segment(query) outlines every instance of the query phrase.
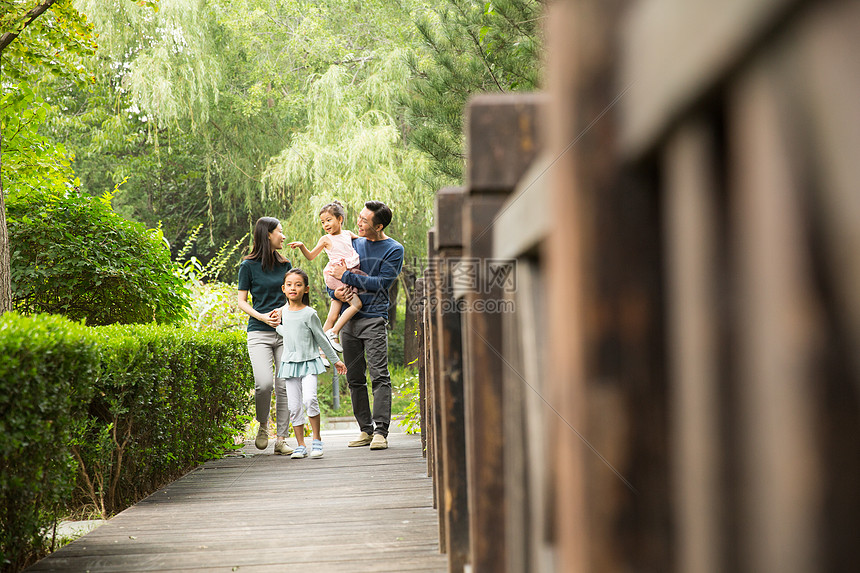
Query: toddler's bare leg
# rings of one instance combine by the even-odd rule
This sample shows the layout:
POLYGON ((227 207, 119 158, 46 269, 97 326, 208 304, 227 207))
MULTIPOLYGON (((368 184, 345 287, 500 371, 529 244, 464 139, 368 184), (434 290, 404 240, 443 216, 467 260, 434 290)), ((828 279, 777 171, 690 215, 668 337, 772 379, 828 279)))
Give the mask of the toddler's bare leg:
POLYGON ((332 329, 337 335, 343 327, 362 307, 361 301, 358 295, 354 294, 350 300, 350 307, 344 311, 337 320, 332 328, 332 329))
POLYGON ((323 327, 323 331, 326 332, 331 329, 338 319, 339 314, 343 304, 340 300, 336 299, 331 299, 331 303, 327 317, 323 327))

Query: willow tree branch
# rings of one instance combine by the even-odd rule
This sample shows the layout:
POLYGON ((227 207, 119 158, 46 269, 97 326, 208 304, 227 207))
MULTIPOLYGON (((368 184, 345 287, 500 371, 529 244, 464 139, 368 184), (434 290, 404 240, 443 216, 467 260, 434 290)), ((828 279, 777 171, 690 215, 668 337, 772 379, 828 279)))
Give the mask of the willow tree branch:
POLYGON ((0 36, 0 52, 19 36, 19 34, 37 18, 55 3, 57 0, 44 0, 25 15, 25 22, 21 29, 16 32, 7 32, 0 36))

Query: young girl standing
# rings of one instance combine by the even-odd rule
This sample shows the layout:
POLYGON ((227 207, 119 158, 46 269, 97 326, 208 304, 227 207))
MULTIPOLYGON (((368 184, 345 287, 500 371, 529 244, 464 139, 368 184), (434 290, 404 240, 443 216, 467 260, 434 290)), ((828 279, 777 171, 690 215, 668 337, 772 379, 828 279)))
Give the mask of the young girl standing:
MULTIPOLYGON (((298 248, 308 260, 313 260, 324 250, 330 259, 324 270, 325 285, 333 291, 346 285, 329 274, 331 265, 342 260, 349 271, 362 274, 358 268, 360 260, 358 254, 352 246, 352 239, 359 237, 350 231, 342 229, 346 213, 344 207, 338 200, 323 206, 319 213, 320 221, 326 234, 321 237, 315 247, 310 250, 300 241, 289 242, 290 248, 298 248)), ((341 314, 342 302, 332 296, 331 304, 324 328, 325 333, 335 350, 342 353, 343 349, 338 340, 338 336, 343 326, 363 307, 355 287, 347 287, 353 290, 348 309, 341 314)))
POLYGON ((301 269, 293 268, 287 271, 282 288, 288 302, 280 312, 281 324, 275 329, 283 338, 284 345, 279 376, 286 379, 286 384, 291 422, 295 431, 298 447, 293 451, 291 458, 297 459, 309 456, 304 439, 305 409, 310 422, 313 440, 309 457, 318 458, 323 457, 323 446, 320 433, 320 413, 317 396, 317 375, 326 371, 319 353, 321 347, 340 374, 346 374, 346 366, 337 356, 324 332, 315 310, 309 306, 309 287, 307 274, 301 269))

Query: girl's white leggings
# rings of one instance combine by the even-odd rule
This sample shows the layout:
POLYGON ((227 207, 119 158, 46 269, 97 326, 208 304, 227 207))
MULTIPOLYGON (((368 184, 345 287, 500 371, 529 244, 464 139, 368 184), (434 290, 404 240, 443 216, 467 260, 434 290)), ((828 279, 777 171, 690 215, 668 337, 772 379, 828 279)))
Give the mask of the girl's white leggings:
POLYGON ((309 374, 303 377, 296 377, 286 378, 286 386, 290 415, 290 421, 293 426, 298 426, 306 423, 305 409, 307 411, 307 416, 312 417, 320 414, 317 393, 317 387, 318 383, 316 374, 309 374))

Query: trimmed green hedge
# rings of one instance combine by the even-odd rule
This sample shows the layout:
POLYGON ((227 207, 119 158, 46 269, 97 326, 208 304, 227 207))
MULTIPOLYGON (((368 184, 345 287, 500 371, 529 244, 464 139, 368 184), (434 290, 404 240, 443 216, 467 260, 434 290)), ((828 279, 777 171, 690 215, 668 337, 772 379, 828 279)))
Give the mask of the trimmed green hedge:
POLYGON ((43 548, 42 532, 61 515, 86 508, 106 516, 122 510, 202 461, 220 454, 248 419, 253 380, 243 333, 201 333, 169 326, 133 325, 88 328, 57 316, 43 315, 28 318, 11 312, 0 316, 0 499, 0 568, 15 570, 43 548))
POLYGON ((85 327, 56 316, 21 317, 13 312, 0 316, 0 570, 14 570, 27 564, 42 547, 42 531, 52 525, 72 494, 76 468, 67 446, 75 420, 82 418, 92 391, 90 382, 98 364, 98 355, 91 336, 85 327))

